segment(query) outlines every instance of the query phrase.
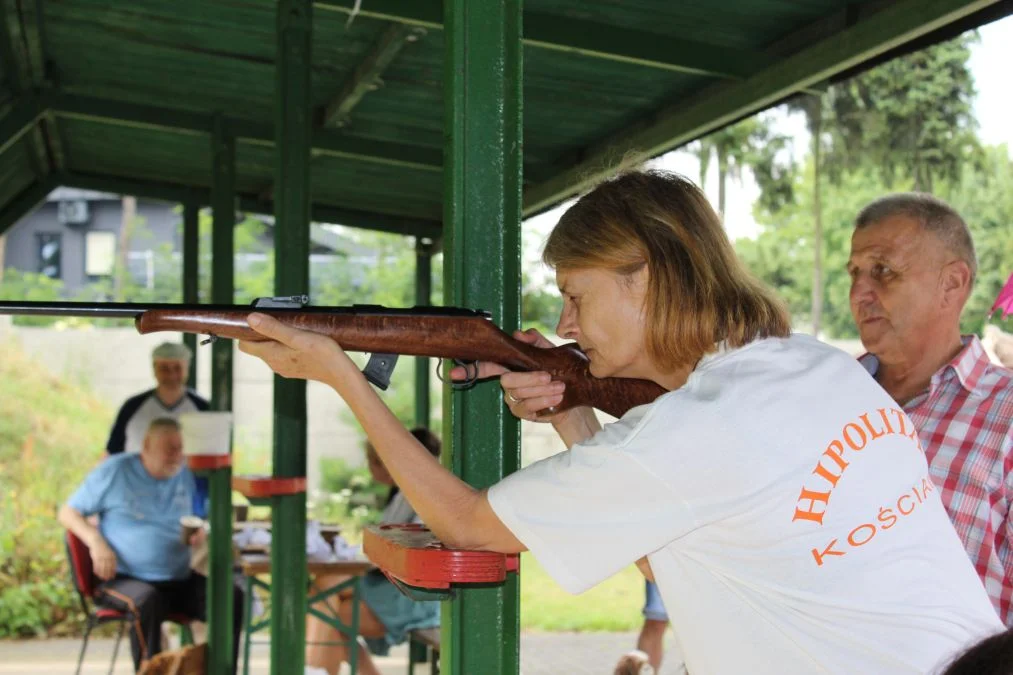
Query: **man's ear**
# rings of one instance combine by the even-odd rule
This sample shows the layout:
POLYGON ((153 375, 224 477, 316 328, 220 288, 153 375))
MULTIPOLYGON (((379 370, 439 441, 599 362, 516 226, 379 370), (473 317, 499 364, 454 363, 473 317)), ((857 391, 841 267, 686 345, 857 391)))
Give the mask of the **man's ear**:
POLYGON ((943 295, 943 304, 945 308, 955 307, 960 311, 969 297, 972 289, 972 274, 969 266, 964 260, 956 260, 948 263, 943 266, 940 279, 943 295))

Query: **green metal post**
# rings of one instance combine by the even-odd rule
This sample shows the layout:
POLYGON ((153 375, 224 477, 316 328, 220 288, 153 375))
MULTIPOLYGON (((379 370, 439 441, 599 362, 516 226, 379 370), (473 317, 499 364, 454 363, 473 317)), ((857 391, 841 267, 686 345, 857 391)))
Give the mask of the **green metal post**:
MULTIPOLYGON (((425 357, 415 357, 415 426, 429 428, 431 423, 430 378, 430 359, 425 357)), ((418 306, 432 305, 432 258, 434 247, 433 243, 425 240, 419 239, 416 244, 416 275, 415 286, 416 294, 415 301, 418 306)))
MULTIPOLYGON (((521 118, 522 54, 521 50, 521 0, 444 0, 445 41, 446 146, 444 234, 444 282, 446 303, 489 310, 498 324, 509 332, 520 325, 520 251, 522 127, 521 118)), ((443 672, 447 675, 517 675, 519 668, 519 599, 516 575, 511 575, 502 587, 462 590, 456 600, 444 604, 441 649, 443 672)), ((500 390, 495 381, 478 385, 466 395, 445 391, 444 439, 449 442, 449 460, 454 471, 472 485, 483 489, 519 467, 520 424, 504 407, 500 390)))
MULTIPOLYGON (((312 5, 310 0, 280 0, 277 4, 277 42, 275 215, 276 294, 285 296, 309 293, 310 152, 312 119, 310 88, 312 5)), ((272 573, 271 675, 303 673, 306 605, 306 556, 305 547, 306 493, 274 497, 273 509, 272 573)), ((303 380, 285 379, 275 376, 274 381, 274 437, 273 472, 275 477, 305 477, 307 462, 306 385, 303 380)))
MULTIPOLYGON (((232 304, 234 300, 234 259, 235 203, 235 139, 226 128, 224 117, 216 113, 213 124, 212 145, 213 184, 211 194, 213 220, 212 231, 212 303, 232 304)), ((227 340, 217 340, 212 345, 212 399, 215 403, 215 410, 232 410, 232 375, 233 343, 227 340)))
MULTIPOLYGON (((195 199, 190 199, 183 204, 182 271, 182 301, 186 304, 198 304, 199 297, 199 205, 195 199)), ((183 340, 192 353, 188 380, 191 387, 196 388, 197 384, 197 336, 193 334, 185 334, 183 340)))
MULTIPOLYGON (((210 528, 207 608, 208 616, 209 675, 229 675, 232 671, 232 622, 241 619, 233 616, 231 472, 230 467, 209 471, 210 528)), ((211 137, 212 177, 211 199, 213 212, 212 249, 212 302, 220 304, 234 303, 235 159, 235 141, 225 127, 221 114, 215 116, 211 137)), ((219 411, 231 411, 232 405, 233 361, 231 340, 217 340, 212 345, 212 409, 219 411)))

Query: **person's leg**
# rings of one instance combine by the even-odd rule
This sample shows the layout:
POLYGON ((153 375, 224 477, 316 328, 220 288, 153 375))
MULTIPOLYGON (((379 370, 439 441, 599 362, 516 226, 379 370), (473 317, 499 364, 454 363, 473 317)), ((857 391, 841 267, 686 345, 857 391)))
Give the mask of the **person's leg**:
MULTIPOLYGON (((169 613, 180 613, 203 622, 207 622, 207 578, 193 570, 185 581, 172 582, 173 593, 169 605, 169 613)), ((244 593, 239 587, 233 587, 232 659, 232 673, 236 672, 238 665, 238 651, 243 622, 244 600, 244 593)), ((233 583, 231 575, 228 582, 233 583)))
MULTIPOLYGON (((343 639, 336 629, 313 615, 307 615, 306 624, 306 646, 305 665, 324 669, 331 675, 336 675, 345 654, 343 647, 333 644, 343 639)), ((326 589, 330 588, 348 579, 347 575, 321 575, 314 578, 311 589, 314 594, 326 589)), ((327 616, 337 616, 341 605, 339 594, 334 594, 325 599, 314 603, 313 607, 327 616)))
POLYGON ((663 642, 666 628, 668 624, 667 621, 660 621, 649 619, 645 619, 637 643, 637 648, 647 654, 649 662, 657 671, 659 668, 663 657, 664 647, 663 642))
POLYGON ((161 624, 168 612, 164 594, 153 584, 128 577, 118 577, 100 585, 98 600, 104 606, 130 612, 134 618, 129 629, 131 648, 135 670, 139 670, 142 661, 149 659, 160 652, 161 644, 161 624))
MULTIPOLYGON (((383 637, 388 631, 365 602, 359 602, 359 636, 373 638, 383 637)), ((357 643, 358 655, 358 675, 383 675, 373 661, 370 653, 361 643, 357 643)), ((342 622, 350 625, 352 621, 352 603, 348 602, 342 604, 338 615, 342 622)), ((341 646, 341 661, 348 661, 348 651, 341 646)), ((342 635, 340 639, 347 640, 346 636, 342 635)))
POLYGON ((645 620, 638 639, 637 648, 647 654, 650 663, 656 670, 660 668, 663 656, 665 631, 668 625, 668 617, 658 588, 653 582, 647 581, 645 585, 645 604, 643 610, 645 620))

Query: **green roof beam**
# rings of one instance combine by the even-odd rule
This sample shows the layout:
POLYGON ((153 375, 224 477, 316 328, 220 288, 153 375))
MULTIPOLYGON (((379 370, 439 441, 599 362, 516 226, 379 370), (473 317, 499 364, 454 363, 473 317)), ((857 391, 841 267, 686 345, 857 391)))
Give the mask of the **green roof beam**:
MULTIPOLYGON (((440 222, 407 218, 400 216, 366 212, 325 205, 314 205, 311 209, 311 222, 334 224, 361 229, 386 232, 395 234, 436 239, 441 235, 442 229, 440 222)), ((273 202, 253 196, 242 196, 239 201, 239 208, 242 212, 271 215, 275 212, 273 202)))
POLYGON ((36 208, 56 186, 55 182, 48 176, 37 181, 22 191, 0 211, 0 236, 6 233, 8 229, 36 208))
POLYGON ((552 50, 580 54, 584 56, 670 71, 724 78, 741 79, 754 74, 775 60, 761 53, 707 44, 683 38, 671 39, 650 32, 621 28, 596 22, 524 12, 524 44, 552 50))
MULTIPOLYGON (((701 43, 684 39, 676 40, 652 33, 566 17, 525 11, 523 19, 523 45, 581 54, 588 57, 627 63, 664 70, 736 79, 750 76, 771 62, 771 58, 761 53, 701 43)), ((353 0, 318 0, 314 3, 317 8, 433 29, 443 29, 443 15, 441 3, 433 0, 373 0, 361 4, 353 0)))
MULTIPOLYGON (((61 172, 53 184, 108 193, 130 195, 142 198, 177 203, 192 202, 202 206, 210 204, 210 190, 205 187, 162 182, 132 179, 83 172, 61 172)), ((437 240, 442 236, 441 222, 408 218, 396 215, 367 212, 318 204, 311 208, 312 221, 437 240)), ((243 212, 265 215, 274 215, 274 204, 255 195, 239 193, 238 198, 238 209, 243 212)))
POLYGON ((580 151, 582 159, 546 181, 529 187, 524 194, 524 214, 530 215, 540 212, 594 184, 609 174, 619 159, 634 156, 649 158, 698 138, 777 103, 792 94, 817 85, 880 54, 998 2, 1000 0, 900 0, 861 21, 785 58, 776 64, 741 82, 723 84, 708 88, 695 97, 649 117, 649 121, 580 151))
MULTIPOLYGON (((178 133, 197 135, 210 135, 212 127, 212 115, 190 111, 110 100, 86 96, 49 92, 42 98, 60 116, 103 121, 140 128, 164 129, 178 133)), ((442 155, 441 150, 351 137, 332 131, 318 131, 313 134, 312 156, 329 156, 346 158, 417 170, 442 171, 442 155)), ((271 125, 249 120, 228 118, 228 123, 236 140, 274 146, 274 132, 271 125)))
POLYGON ((209 204, 210 190, 186 185, 124 178, 99 174, 76 172, 60 172, 55 175, 55 184, 63 186, 108 193, 133 196, 147 199, 177 203, 185 203, 192 199, 201 204, 209 204))
POLYGON ((15 144, 28 132, 35 126, 39 118, 43 115, 45 111, 34 97, 21 97, 14 105, 0 120, 0 155, 15 144))
POLYGON ((322 126, 326 127, 343 126, 347 123, 354 108, 368 92, 380 86, 380 79, 383 73, 406 44, 418 40, 420 34, 424 34, 424 29, 400 24, 394 24, 386 28, 352 74, 342 85, 337 95, 325 108, 322 126))

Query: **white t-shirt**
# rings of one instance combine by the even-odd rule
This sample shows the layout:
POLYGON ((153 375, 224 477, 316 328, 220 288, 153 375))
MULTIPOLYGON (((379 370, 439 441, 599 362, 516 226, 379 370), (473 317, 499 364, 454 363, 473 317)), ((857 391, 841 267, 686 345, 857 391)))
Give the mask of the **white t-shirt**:
POLYGON ((929 479, 925 459, 910 420, 853 358, 801 334, 784 339, 763 339, 740 349, 722 350, 703 359, 683 387, 631 411, 586 442, 515 473, 489 490, 489 501, 500 519, 534 554, 559 584, 572 593, 582 592, 647 554, 689 671, 693 674, 928 673, 980 638, 1003 629, 929 479))
POLYGON ((414 509, 408 501, 403 492, 398 491, 391 499, 384 508, 381 517, 381 523, 388 524, 398 524, 421 523, 421 519, 419 518, 414 509))
POLYGON ((158 396, 155 388, 129 398, 121 407, 110 434, 106 449, 108 454, 115 454, 123 452, 132 453, 141 453, 144 438, 152 421, 159 418, 170 418, 177 419, 184 413, 208 411, 209 403, 192 390, 186 389, 184 395, 171 407, 165 405, 158 396))

